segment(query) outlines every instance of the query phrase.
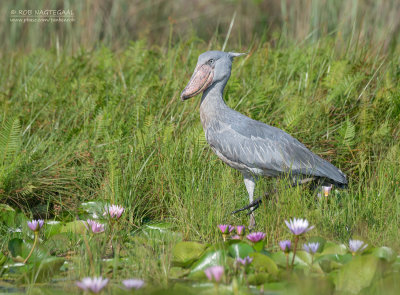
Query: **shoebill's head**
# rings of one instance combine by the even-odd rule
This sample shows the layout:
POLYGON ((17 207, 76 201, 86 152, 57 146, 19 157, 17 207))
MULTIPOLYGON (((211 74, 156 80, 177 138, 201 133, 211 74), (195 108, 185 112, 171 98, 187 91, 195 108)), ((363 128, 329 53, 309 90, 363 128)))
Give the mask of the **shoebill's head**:
POLYGON ((181 94, 181 99, 185 100, 205 91, 207 88, 211 87, 215 84, 221 82, 226 83, 230 76, 233 58, 239 56, 246 54, 244 53, 239 53, 216 51, 207 51, 199 56, 197 64, 193 74, 190 80, 185 88, 181 94))

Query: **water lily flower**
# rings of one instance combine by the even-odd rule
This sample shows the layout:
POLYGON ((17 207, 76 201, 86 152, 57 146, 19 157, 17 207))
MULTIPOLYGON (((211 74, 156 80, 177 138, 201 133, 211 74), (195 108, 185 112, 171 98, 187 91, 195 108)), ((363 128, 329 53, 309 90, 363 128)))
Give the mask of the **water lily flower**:
POLYGON ((41 228, 42 228, 44 224, 44 220, 39 219, 41 220, 36 220, 28 221, 27 224, 30 229, 34 232, 34 242, 30 251, 28 255, 24 260, 23 262, 24 264, 27 263, 27 262, 33 253, 34 250, 39 240, 39 232, 41 228))
POLYGON ((87 277, 85 278, 84 278, 80 281, 76 282, 76 285, 81 289, 85 291, 89 291, 96 294, 100 292, 108 283, 109 280, 108 279, 104 279, 101 277, 95 277, 93 278, 87 277))
POLYGON ((245 266, 249 265, 253 260, 254 259, 248 256, 243 259, 239 257, 236 260, 237 263, 242 265, 245 266))
POLYGON ((99 233, 104 232, 105 229, 104 224, 99 223, 93 220, 88 219, 84 224, 86 228, 92 232, 93 233, 99 233))
POLYGON ((285 222, 287 226, 294 235, 298 236, 303 234, 309 231, 315 227, 313 226, 309 227, 309 222, 305 219, 299 219, 293 218, 293 219, 289 221, 289 222, 285 220, 285 222))
POLYGON ((37 232, 42 228, 44 224, 44 220, 38 219, 40 220, 36 220, 28 221, 27 224, 28 226, 32 231, 37 232))
POLYGON ((123 280, 122 283, 126 289, 130 290, 133 289, 139 289, 143 287, 145 283, 143 280, 139 279, 125 279, 127 280, 123 280))
POLYGON ((233 231, 234 229, 235 228, 231 225, 220 224, 222 225, 218 225, 218 227, 220 230, 222 234, 227 234, 233 231))
POLYGON ((331 185, 329 186, 322 186, 322 189, 324 193, 324 196, 327 197, 330 193, 332 189, 333 186, 331 185))
POLYGON ((353 255, 358 252, 362 252, 368 245, 369 244, 365 244, 363 241, 359 240, 349 240, 349 248, 353 255))
POLYGON ((111 218, 116 219, 118 220, 121 216, 124 211, 124 209, 122 206, 116 205, 109 205, 105 207, 105 211, 103 214, 103 216, 108 216, 111 218))
POLYGON ((230 237, 232 238, 230 239, 235 240, 241 240, 241 236, 237 235, 235 235, 230 237))
POLYGON ((241 225, 240 226, 236 226, 236 232, 239 236, 243 236, 245 233, 245 226, 241 225))
POLYGON ((248 235, 247 234, 247 239, 254 243, 256 243, 264 239, 266 235, 265 233, 261 232, 255 232, 253 233, 252 233, 248 235))
POLYGON ((279 245, 281 249, 284 253, 289 253, 291 249, 291 241, 289 240, 284 240, 279 242, 279 245))
POLYGON ((214 281, 218 283, 222 278, 224 272, 224 268, 221 266, 213 266, 204 270, 205 273, 207 277, 210 281, 214 281))
POLYGON ((307 253, 314 254, 317 252, 320 245, 317 241, 316 243, 311 243, 305 244, 304 243, 303 248, 307 253))

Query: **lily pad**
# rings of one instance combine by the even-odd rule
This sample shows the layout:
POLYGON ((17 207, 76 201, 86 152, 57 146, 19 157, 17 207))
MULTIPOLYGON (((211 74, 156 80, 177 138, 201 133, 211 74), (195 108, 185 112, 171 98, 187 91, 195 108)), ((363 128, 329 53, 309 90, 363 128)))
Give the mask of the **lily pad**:
POLYGON ((189 274, 191 270, 179 267, 171 267, 169 273, 169 278, 174 279, 182 278, 189 274))
POLYGON ((161 243, 172 241, 178 241, 182 240, 182 236, 181 234, 174 231, 173 232, 174 227, 171 223, 165 222, 157 222, 159 223, 155 223, 147 224, 142 227, 142 231, 143 235, 147 237, 149 239, 155 242, 163 242, 161 243))
POLYGON ((269 257, 265 255, 261 254, 257 252, 254 252, 249 255, 253 258, 253 260, 251 264, 252 266, 256 271, 267 272, 275 276, 278 274, 278 267, 276 263, 269 257))
POLYGON ((226 257, 226 252, 222 250, 207 250, 199 259, 199 260, 194 263, 191 268, 191 275, 194 273, 198 272, 202 272, 209 267, 219 265, 224 265, 224 264, 226 257))
POLYGON ((322 252, 321 251, 321 255, 332 254, 336 254, 343 255, 347 253, 348 253, 348 251, 347 247, 343 244, 337 244, 330 242, 326 242, 326 243, 322 252))
POLYGON ((172 252, 173 257, 172 260, 173 265, 183 267, 188 267, 202 255, 204 251, 207 247, 208 246, 197 242, 181 242, 177 244, 176 244, 172 252))
POLYGON ((16 212, 13 208, 6 204, 0 204, 0 223, 2 223, 8 227, 12 227, 15 226, 15 220, 16 212))
POLYGON ((317 258, 314 262, 314 264, 319 264, 322 270, 326 273, 330 273, 333 270, 338 269, 343 266, 341 265, 343 264, 339 263, 339 255, 333 254, 330 254, 326 255, 322 255, 317 258))
MULTIPOLYGON (((285 254, 281 251, 273 253, 272 252, 271 258, 277 265, 283 267, 281 268, 286 268, 287 263, 287 259, 285 254)), ((304 267, 308 267, 308 264, 296 255, 294 262, 294 265, 297 266, 304 267)), ((291 265, 292 260, 293 256, 293 252, 289 253, 289 264, 291 265)))
POLYGON ((396 259, 396 254, 391 248, 385 247, 378 247, 380 248, 376 248, 372 251, 372 255, 373 255, 378 258, 385 260, 390 263, 393 263, 396 259))
MULTIPOLYGON (((15 238, 10 240, 8 244, 8 248, 13 258, 18 261, 23 261, 29 254, 33 245, 33 241, 27 241, 17 238, 15 238)), ((37 244, 31 256, 28 261, 30 263, 42 260, 47 257, 49 256, 48 252, 45 247, 39 244, 37 244)))
POLYGON ((265 245, 265 240, 260 240, 262 241, 259 241, 255 243, 254 243, 253 247, 255 251, 259 252, 263 250, 265 245))
POLYGON ((270 275, 267 273, 255 273, 257 274, 252 274, 248 276, 248 280, 247 280, 250 285, 253 285, 258 286, 264 284, 269 281, 270 275))
POLYGON ((286 282, 269 282, 271 283, 264 284, 264 290, 267 291, 282 291, 287 290, 287 287, 288 283, 286 282))
POLYGON ((364 288, 368 287, 371 283, 375 275, 379 260, 378 258, 372 255, 364 255, 362 256, 355 256, 353 260, 345 265, 339 270, 337 275, 334 281, 337 291, 342 291, 351 293, 355 294, 360 292, 364 288))
POLYGON ((249 244, 241 242, 237 243, 235 243, 229 246, 228 250, 230 255, 235 258, 245 258, 245 257, 249 256, 250 253, 254 252, 254 250, 249 244))
POLYGON ((311 265, 312 261, 312 255, 305 251, 297 251, 296 254, 296 256, 306 263, 310 265, 311 265))

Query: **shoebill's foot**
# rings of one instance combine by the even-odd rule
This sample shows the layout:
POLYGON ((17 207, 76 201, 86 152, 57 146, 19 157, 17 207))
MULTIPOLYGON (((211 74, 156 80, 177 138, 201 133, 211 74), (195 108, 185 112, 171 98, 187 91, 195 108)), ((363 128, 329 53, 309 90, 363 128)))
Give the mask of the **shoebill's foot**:
POLYGON ((259 197, 248 205, 245 206, 232 212, 231 214, 235 214, 242 211, 247 210, 249 210, 249 213, 246 215, 252 215, 252 214, 259 206, 262 201, 262 197, 259 197))

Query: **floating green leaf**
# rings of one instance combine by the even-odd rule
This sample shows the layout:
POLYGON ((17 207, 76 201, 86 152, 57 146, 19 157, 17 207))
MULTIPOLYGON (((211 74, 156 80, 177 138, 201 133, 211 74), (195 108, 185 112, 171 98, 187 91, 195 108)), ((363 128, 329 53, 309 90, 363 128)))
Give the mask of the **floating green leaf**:
MULTIPOLYGON (((287 263, 287 259, 285 254, 281 251, 274 253, 272 253, 271 258, 277 265, 283 267, 281 268, 286 268, 287 263)), ((294 265, 302 267, 308 267, 308 264, 296 255, 294 262, 294 265)), ((289 263, 290 265, 293 257, 293 252, 289 253, 289 263)))
POLYGON ((262 273, 257 273, 249 275, 248 278, 248 282, 250 285, 254 285, 256 286, 264 284, 269 281, 270 275, 267 273, 260 272, 262 273))
POLYGON ((191 270, 180 267, 171 267, 169 271, 169 278, 174 279, 182 278, 190 273, 190 271, 191 270))
POLYGON ((0 223, 4 223, 5 226, 11 227, 15 226, 14 221, 16 214, 15 210, 13 208, 6 204, 0 204, 0 223))
POLYGON ((368 287, 371 283, 375 275, 379 260, 378 258, 372 255, 365 255, 361 256, 355 256, 353 260, 345 265, 339 270, 337 275, 334 281, 337 291, 342 291, 356 294, 360 292, 364 288, 368 287))
POLYGON ((235 243, 229 246, 228 250, 230 255, 235 258, 244 258, 248 256, 249 256, 250 253, 254 252, 254 250, 249 244, 242 242, 238 242, 240 243, 235 243))
POLYGON ((171 223, 165 222, 157 222, 159 223, 155 223, 147 224, 142 227, 142 232, 147 238, 157 242, 179 241, 183 239, 182 238, 181 234, 176 232, 173 230, 173 226, 171 223))
POLYGON ((347 247, 343 244, 336 244, 331 242, 327 242, 321 254, 321 255, 332 254, 336 254, 343 255, 348 253, 347 247))
POLYGON ((186 267, 190 266, 193 262, 199 258, 207 247, 207 245, 196 242, 181 242, 177 244, 176 244, 174 248, 173 247, 172 256, 173 256, 172 261, 173 265, 184 267, 186 267))
POLYGON ((256 271, 262 271, 267 272, 275 276, 276 275, 278 274, 278 267, 276 263, 271 258, 267 256, 257 252, 254 252, 249 255, 253 258, 252 264, 251 262, 252 268, 253 266, 256 271))
POLYGON ((297 257, 306 263, 310 265, 311 265, 312 261, 312 257, 311 254, 310 254, 305 251, 297 251, 296 254, 297 257))
MULTIPOLYGON (((15 238, 10 240, 8 244, 8 248, 13 258, 16 258, 18 261, 27 257, 34 243, 30 241, 26 241, 18 238, 15 238)), ((42 260, 43 259, 49 256, 48 252, 45 247, 41 246, 43 245, 37 244, 28 262, 31 263, 42 260)))
POLYGON ((380 248, 376 248, 372 251, 372 255, 373 255, 378 258, 383 259, 390 263, 394 262, 395 261, 397 256, 395 252, 390 248, 386 247, 378 247, 380 248))
POLYGON ((201 271, 204 271, 206 268, 217 265, 224 265, 224 264, 226 257, 226 252, 223 250, 213 250, 211 251, 207 250, 199 259, 199 260, 194 263, 191 268, 191 274, 201 271))

